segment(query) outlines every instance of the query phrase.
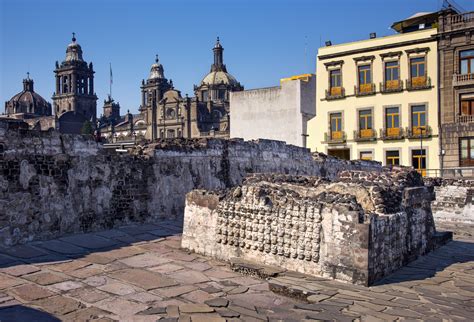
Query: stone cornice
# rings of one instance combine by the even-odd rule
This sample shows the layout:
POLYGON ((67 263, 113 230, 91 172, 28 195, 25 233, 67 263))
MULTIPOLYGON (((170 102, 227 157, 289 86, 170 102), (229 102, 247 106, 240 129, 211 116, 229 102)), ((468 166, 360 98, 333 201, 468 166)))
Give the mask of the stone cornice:
POLYGON ((409 56, 409 54, 413 54, 426 53, 430 51, 430 48, 428 47, 416 47, 418 48, 409 49, 405 50, 405 54, 406 52, 409 56))
POLYGON ((335 61, 324 63, 327 69, 329 67, 340 66, 344 64, 344 61, 342 60, 338 60, 340 61, 335 61))
POLYGON ((353 58, 353 59, 355 62, 370 61, 368 60, 372 61, 375 60, 375 56, 374 55, 370 55, 368 56, 362 56, 353 58))
POLYGON ((406 46, 419 44, 437 41, 431 37, 430 38, 426 38, 401 42, 392 43, 388 44, 370 47, 338 52, 336 53, 318 56, 318 59, 321 60, 331 59, 355 54, 360 54, 372 51, 384 50, 394 48, 406 46))
POLYGON ((394 52, 389 52, 380 54, 380 56, 383 60, 383 58, 400 57, 401 56, 403 52, 401 51, 392 51, 394 52))

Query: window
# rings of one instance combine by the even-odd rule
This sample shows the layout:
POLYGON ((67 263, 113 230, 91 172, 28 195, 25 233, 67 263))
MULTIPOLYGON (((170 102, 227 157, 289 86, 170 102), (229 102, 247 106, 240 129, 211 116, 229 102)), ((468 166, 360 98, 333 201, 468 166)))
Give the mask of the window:
POLYGON ((461 97, 461 115, 474 115, 474 95, 473 97, 466 98, 468 97, 461 97))
POLYGON ((169 130, 167 130, 167 138, 174 138, 175 136, 175 131, 171 129, 169 130))
POLYGON ((362 110, 360 111, 359 112, 359 123, 360 137, 364 138, 365 137, 371 137, 373 136, 372 123, 372 111, 370 110, 362 110))
POLYGON ((373 160, 373 152, 371 151, 360 151, 360 160, 365 160, 369 161, 373 160))
POLYGON ((460 52, 460 73, 463 74, 473 74, 474 72, 474 49, 470 49, 472 50, 465 50, 460 52))
POLYGON ((474 137, 469 137, 467 138, 460 138, 460 166, 474 166, 474 137))
POLYGON ((425 63, 425 57, 418 57, 416 58, 411 58, 410 61, 410 65, 411 77, 412 79, 426 76, 425 63))
POLYGON ((386 111, 385 116, 385 123, 387 132, 386 135, 389 136, 399 136, 400 134, 400 120, 399 107, 389 107, 384 111, 386 111))
POLYGON ((417 150, 412 150, 412 165, 416 171, 417 170, 422 176, 426 176, 426 150, 424 149, 415 149, 417 150))
POLYGON ((384 87, 386 91, 394 90, 398 90, 401 89, 400 76, 399 62, 398 60, 396 61, 390 61, 385 63, 385 87, 384 87))
POLYGON ((341 79, 341 71, 340 69, 330 70, 330 86, 331 88, 336 87, 341 87, 342 82, 341 79))
POLYGON ((386 165, 400 165, 400 155, 398 150, 392 150, 390 151, 386 151, 386 165))
POLYGON ((361 86, 365 84, 371 84, 371 65, 361 65, 363 66, 358 66, 359 84, 361 86))
POLYGON ((359 86, 357 91, 359 95, 360 94, 370 93, 372 92, 372 88, 371 71, 371 65, 360 65, 362 66, 358 66, 358 78, 359 86))
POLYGON ((399 77, 399 61, 391 61, 385 63, 385 80, 386 82, 393 81, 397 81, 398 83, 399 77))
POLYGON ((225 89, 219 89, 218 92, 218 99, 223 100, 225 99, 225 95, 226 93, 225 89))
POLYGON ((341 69, 330 70, 330 95, 333 96, 338 96, 342 95, 342 80, 341 69))
POLYGON ((372 129, 372 111, 370 110, 362 110, 360 111, 359 112, 359 129, 361 130, 372 129))
POLYGON ((331 139, 342 139, 342 113, 333 113, 331 114, 330 115, 330 123, 331 135, 331 139))
POLYGON ((423 131, 426 130, 426 106, 424 105, 414 105, 411 110, 412 130, 414 135, 420 135, 424 133, 423 131))
POLYGON ((202 94, 202 100, 205 102, 209 101, 208 100, 208 91, 203 91, 202 94))

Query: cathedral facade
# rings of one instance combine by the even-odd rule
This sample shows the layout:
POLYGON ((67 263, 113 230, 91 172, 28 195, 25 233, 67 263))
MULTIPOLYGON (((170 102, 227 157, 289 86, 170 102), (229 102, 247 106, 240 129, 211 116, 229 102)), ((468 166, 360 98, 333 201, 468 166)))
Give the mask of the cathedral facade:
POLYGON ((141 102, 138 114, 134 115, 127 113, 128 117, 110 117, 112 109, 110 101, 104 102, 104 112, 101 118, 100 134, 106 141, 128 141, 143 137, 149 140, 176 138, 223 137, 229 137, 230 133, 229 114, 229 92, 244 90, 243 86, 228 72, 226 66, 223 62, 223 48, 218 38, 213 50, 214 60, 209 72, 202 80, 199 85, 194 86, 194 97, 182 96, 180 91, 174 88, 173 82, 165 77, 164 68, 157 57, 151 67, 149 76, 146 80, 142 80, 141 89, 141 102))

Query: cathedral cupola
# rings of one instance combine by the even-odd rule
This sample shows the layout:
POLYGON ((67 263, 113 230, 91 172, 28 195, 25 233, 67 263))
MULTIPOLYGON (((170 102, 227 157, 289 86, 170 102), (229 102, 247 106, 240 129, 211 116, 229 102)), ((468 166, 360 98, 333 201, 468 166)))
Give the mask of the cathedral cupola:
POLYGON ((22 114, 28 117, 48 116, 52 114, 51 104, 38 94, 34 92, 33 83, 34 85, 33 79, 29 78, 29 73, 27 73, 27 78, 23 80, 23 91, 19 93, 12 97, 9 101, 5 103, 5 113, 8 115, 22 114))
POLYGON ((158 55, 156 55, 155 62, 151 67, 150 74, 148 79, 164 79, 164 70, 162 64, 159 63, 159 60, 158 55))
POLYGON ((72 61, 83 61, 82 54, 82 49, 80 45, 76 42, 75 33, 73 33, 72 42, 67 47, 66 53, 66 57, 65 61, 69 62, 72 61))

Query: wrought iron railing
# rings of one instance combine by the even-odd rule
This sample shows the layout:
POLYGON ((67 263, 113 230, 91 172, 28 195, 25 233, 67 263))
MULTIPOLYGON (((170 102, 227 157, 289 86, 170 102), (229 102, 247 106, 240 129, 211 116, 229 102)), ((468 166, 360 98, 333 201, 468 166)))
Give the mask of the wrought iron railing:
POLYGON ((371 95, 375 94, 376 90, 376 88, 375 84, 371 83, 369 84, 362 84, 358 86, 354 86, 354 91, 356 96, 362 96, 371 95))
POLYGON ((328 90, 325 91, 326 100, 328 100, 341 99, 345 97, 345 88, 343 87, 333 87, 328 90))
POLYGON ((397 128, 390 128, 380 129, 380 138, 383 140, 396 140, 403 139, 405 134, 404 131, 404 129, 400 127, 395 127, 397 128))
POLYGON ((413 77, 407 80, 406 81, 406 86, 407 90, 411 91, 412 90, 419 90, 431 88, 431 77, 422 76, 420 77, 413 77))
POLYGON ((376 134, 377 134, 375 130, 371 129, 364 129, 360 130, 355 130, 354 133, 354 140, 357 141, 371 141, 376 140, 377 136, 376 134))
POLYGON ((474 167, 470 166, 472 167, 456 167, 440 169, 426 169, 425 172, 427 177, 432 177, 455 178, 470 178, 468 179, 474 178, 474 167))
POLYGON ((332 131, 328 133, 327 131, 325 134, 325 142, 328 143, 342 143, 346 141, 347 139, 347 137, 345 131, 332 131))
POLYGON ((383 83, 380 83, 380 92, 383 93, 390 93, 399 92, 403 91, 403 81, 401 80, 393 80, 391 81, 387 81, 383 83))
POLYGON ((426 126, 417 126, 409 128, 406 129, 407 137, 410 139, 424 138, 428 138, 432 136, 432 130, 430 126, 428 125, 426 126))

